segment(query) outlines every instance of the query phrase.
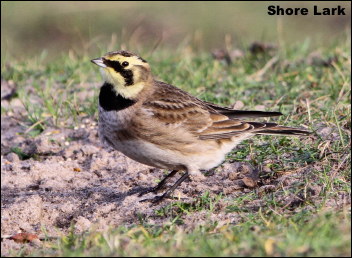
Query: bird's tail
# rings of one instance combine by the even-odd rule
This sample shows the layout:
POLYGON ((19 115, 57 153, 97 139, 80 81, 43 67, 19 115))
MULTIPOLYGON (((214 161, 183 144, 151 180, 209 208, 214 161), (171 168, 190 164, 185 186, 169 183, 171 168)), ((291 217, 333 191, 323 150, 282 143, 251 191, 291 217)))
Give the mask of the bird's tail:
POLYGON ((255 132, 255 134, 266 135, 285 135, 290 136, 294 135, 301 136, 306 136, 311 134, 312 133, 306 130, 290 127, 278 126, 277 124, 276 126, 270 127, 266 127, 261 130, 262 129, 257 129, 259 130, 255 132))

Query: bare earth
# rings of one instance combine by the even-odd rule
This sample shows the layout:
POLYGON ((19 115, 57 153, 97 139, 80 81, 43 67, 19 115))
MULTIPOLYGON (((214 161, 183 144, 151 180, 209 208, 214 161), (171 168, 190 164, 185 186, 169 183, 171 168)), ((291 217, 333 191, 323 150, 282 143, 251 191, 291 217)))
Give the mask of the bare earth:
MULTIPOLYGON (((2 106, 12 105, 14 111, 11 115, 1 116, 1 236, 13 235, 19 232, 30 232, 42 237, 46 234, 53 237, 67 233, 73 223, 75 232, 81 232, 91 229, 103 230, 107 228, 138 223, 140 216, 147 218, 149 223, 159 224, 169 221, 170 218, 157 216, 155 211, 173 202, 169 199, 157 205, 139 201, 146 198, 153 198, 153 193, 138 198, 138 192, 157 184, 158 180, 164 177, 166 171, 146 166, 136 162, 109 148, 101 146, 98 138, 96 121, 84 117, 80 128, 68 129, 48 128, 37 137, 25 137, 20 134, 27 130, 18 114, 24 113, 23 108, 16 98, 10 101, 2 100, 2 106), (33 158, 20 160, 17 154, 10 151, 17 146, 33 158)), ((259 169, 252 167, 246 163, 225 163, 213 171, 206 173, 206 179, 200 182, 187 182, 182 184, 173 195, 190 202, 208 190, 212 196, 219 193, 226 195, 217 205, 216 211, 209 217, 205 211, 195 212, 184 217, 185 227, 189 228, 211 221, 218 221, 222 223, 239 223, 243 217, 235 212, 227 213, 225 208, 232 198, 251 191, 263 192, 275 191, 279 188, 286 187, 313 176, 311 172, 318 164, 312 164, 275 178, 259 177, 259 169)), ((21 245, 9 239, 4 239, 1 244, 1 255, 7 255, 9 248, 20 248, 21 245)), ((300 200, 298 196, 283 196, 281 201, 289 207, 295 207, 300 200)), ((258 199, 244 205, 253 212, 266 204, 263 200, 258 199)), ((311 186, 308 190, 309 198, 318 198, 320 187, 311 186)), ((320 130, 322 136, 334 137, 329 127, 320 130)), ((350 201, 349 197, 340 197, 341 203, 330 203, 335 207, 350 201)), ((260 170, 261 175, 269 173, 270 169, 265 168, 260 170)), ((2 97, 8 86, 2 82, 2 97)), ((306 138, 307 143, 315 139, 306 138)), ((172 183, 181 175, 172 179, 172 183)))

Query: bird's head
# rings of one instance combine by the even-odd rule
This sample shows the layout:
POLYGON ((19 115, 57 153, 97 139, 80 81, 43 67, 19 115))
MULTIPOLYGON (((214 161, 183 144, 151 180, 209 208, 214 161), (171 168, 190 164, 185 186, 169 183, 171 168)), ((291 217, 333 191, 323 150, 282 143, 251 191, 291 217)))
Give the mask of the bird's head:
POLYGON ((110 52, 99 58, 93 59, 90 61, 101 67, 101 71, 104 78, 106 82, 112 84, 117 93, 127 98, 132 99, 136 98, 139 93, 146 87, 150 84, 149 82, 153 80, 150 67, 148 63, 143 59, 137 55, 133 53, 126 51, 123 50, 119 51, 110 52))

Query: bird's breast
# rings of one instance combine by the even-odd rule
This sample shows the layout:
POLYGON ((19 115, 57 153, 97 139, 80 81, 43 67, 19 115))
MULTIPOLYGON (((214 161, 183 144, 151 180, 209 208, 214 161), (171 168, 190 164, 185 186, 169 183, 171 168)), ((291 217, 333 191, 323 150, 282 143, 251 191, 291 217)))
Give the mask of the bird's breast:
POLYGON ((99 106, 105 110, 106 111, 119 111, 127 109, 137 103, 135 102, 137 101, 130 99, 126 98, 117 93, 114 88, 112 84, 105 82, 103 86, 101 87, 99 95, 99 106))

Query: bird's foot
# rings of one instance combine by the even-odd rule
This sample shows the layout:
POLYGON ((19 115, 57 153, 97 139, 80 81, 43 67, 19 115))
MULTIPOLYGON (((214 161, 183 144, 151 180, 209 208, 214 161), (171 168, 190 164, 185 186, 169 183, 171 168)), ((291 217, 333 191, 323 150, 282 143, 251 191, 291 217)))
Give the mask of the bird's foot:
POLYGON ((164 195, 159 195, 161 196, 155 196, 154 198, 146 199, 141 200, 140 202, 150 202, 154 204, 157 204, 162 201, 165 197, 164 195))
POLYGON ((138 197, 140 197, 146 194, 151 193, 156 193, 160 188, 159 189, 156 185, 156 187, 151 187, 146 189, 142 191, 138 194, 138 197))

